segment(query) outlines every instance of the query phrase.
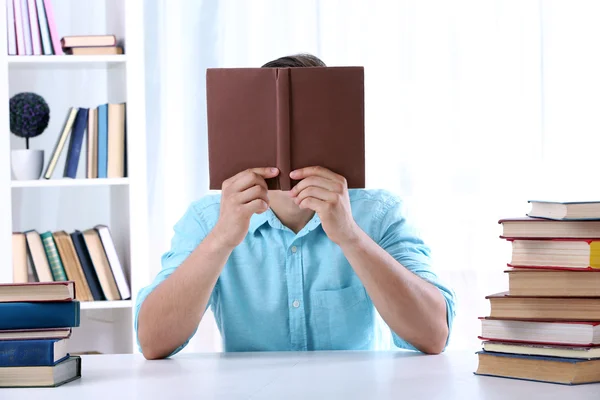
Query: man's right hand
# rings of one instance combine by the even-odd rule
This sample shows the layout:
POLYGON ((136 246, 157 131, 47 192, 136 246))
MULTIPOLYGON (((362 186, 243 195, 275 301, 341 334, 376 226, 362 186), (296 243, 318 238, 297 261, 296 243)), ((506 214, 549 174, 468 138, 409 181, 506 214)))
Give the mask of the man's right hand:
POLYGON ((217 223, 212 232, 223 245, 232 249, 241 243, 248 231, 250 219, 254 213, 261 214, 269 208, 268 188, 265 179, 276 177, 279 173, 278 168, 252 168, 239 173, 223 182, 220 209, 220 215, 217 223))

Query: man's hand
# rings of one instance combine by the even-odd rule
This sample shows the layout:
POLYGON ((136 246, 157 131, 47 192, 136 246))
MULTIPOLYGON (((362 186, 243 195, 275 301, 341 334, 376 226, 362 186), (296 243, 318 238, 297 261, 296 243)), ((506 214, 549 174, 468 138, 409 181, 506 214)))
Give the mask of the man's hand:
POLYGON ((233 248, 238 245, 243 240, 247 233, 250 219, 254 213, 261 214, 269 208, 268 188, 264 178, 271 178, 276 176, 280 173, 277 168, 252 168, 239 173, 223 182, 222 189, 222 196, 220 206, 220 215, 213 232, 219 240, 223 246, 233 248))
POLYGON ((323 167, 315 166, 292 171, 289 177, 301 181, 289 192, 300 208, 313 210, 319 214, 324 231, 331 240, 339 245, 352 242, 358 237, 359 228, 352 215, 351 210, 346 179, 341 176, 323 167))

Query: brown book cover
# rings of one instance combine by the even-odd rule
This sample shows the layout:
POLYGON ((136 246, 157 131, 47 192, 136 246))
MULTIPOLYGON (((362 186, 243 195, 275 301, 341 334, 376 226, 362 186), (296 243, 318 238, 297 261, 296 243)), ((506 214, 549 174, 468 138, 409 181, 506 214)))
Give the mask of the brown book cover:
POLYGON ((364 67, 312 67, 307 68, 208 68, 206 75, 210 189, 221 189, 223 181, 248 168, 276 166, 281 172, 278 177, 267 180, 269 189, 290 190, 297 182, 289 178, 289 173, 297 168, 319 165, 345 177, 349 188, 365 188, 364 104, 364 67))

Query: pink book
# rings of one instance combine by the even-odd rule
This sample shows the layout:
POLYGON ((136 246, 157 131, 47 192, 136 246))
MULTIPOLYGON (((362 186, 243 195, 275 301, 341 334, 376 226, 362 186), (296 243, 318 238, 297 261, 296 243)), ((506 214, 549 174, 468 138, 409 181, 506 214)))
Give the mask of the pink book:
POLYGON ((14 9, 13 0, 6 0, 7 25, 7 37, 8 51, 8 55, 17 55, 16 33, 15 28, 14 13, 14 9))
POLYGON ((36 5, 34 0, 28 0, 29 20, 31 29, 32 49, 34 55, 42 55, 40 33, 38 23, 38 18, 36 5))
POLYGON ((57 31, 51 0, 44 0, 44 6, 52 43, 53 49, 55 55, 64 55, 60 42, 60 38, 57 31))
POLYGON ((24 34, 22 20, 21 0, 13 0, 14 12, 15 29, 16 33, 17 47, 17 55, 26 55, 25 46, 24 34))

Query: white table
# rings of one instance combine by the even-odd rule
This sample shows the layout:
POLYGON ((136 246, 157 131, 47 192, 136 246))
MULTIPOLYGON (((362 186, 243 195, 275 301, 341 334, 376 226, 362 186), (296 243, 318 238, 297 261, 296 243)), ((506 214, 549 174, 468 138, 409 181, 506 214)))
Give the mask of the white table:
POLYGON ((57 388, 29 389, 0 389, 0 400, 44 399, 118 400, 125 399, 387 399, 462 399, 466 400, 501 399, 546 399, 600 400, 600 384, 570 386, 477 376, 472 373, 478 364, 475 353, 448 352, 441 355, 431 356, 405 352, 323 352, 291 353, 250 353, 180 354, 168 360, 147 361, 138 355, 91 355, 82 357, 82 378, 57 388))

